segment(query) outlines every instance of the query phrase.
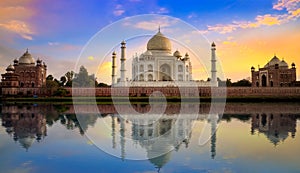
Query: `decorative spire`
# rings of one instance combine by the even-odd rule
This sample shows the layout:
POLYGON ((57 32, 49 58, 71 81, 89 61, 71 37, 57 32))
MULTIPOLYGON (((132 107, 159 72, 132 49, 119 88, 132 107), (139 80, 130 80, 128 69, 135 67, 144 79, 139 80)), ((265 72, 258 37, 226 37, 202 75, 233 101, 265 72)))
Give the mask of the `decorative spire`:
POLYGON ((26 53, 28 53, 28 47, 26 50, 26 53))
POLYGON ((160 34, 160 26, 159 24, 158 31, 160 34))

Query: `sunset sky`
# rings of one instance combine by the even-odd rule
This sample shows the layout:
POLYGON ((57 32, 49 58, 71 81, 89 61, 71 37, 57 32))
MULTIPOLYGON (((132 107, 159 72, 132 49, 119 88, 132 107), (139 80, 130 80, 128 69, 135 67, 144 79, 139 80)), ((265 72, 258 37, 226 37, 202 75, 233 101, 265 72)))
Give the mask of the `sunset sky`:
MULTIPOLYGON (((210 42, 216 42, 217 48, 217 54, 225 76, 233 81, 250 77, 250 66, 259 67, 263 66, 275 55, 289 64, 296 63, 297 73, 297 79, 300 80, 300 71, 298 67, 300 63, 300 18, 300 0, 188 0, 182 1, 160 0, 93 0, 89 1, 77 0, 13 0, 0 0, 0 72, 4 73, 5 69, 15 58, 19 58, 28 48, 36 60, 39 57, 45 61, 48 66, 48 74, 52 74, 59 79, 66 71, 73 70, 81 51, 86 44, 98 31, 111 24, 126 17, 144 14, 157 14, 170 16, 181 20, 193 26, 210 42)), ((150 21, 146 19, 133 24, 132 31, 141 33, 142 30, 155 34, 158 25, 162 25, 162 31, 168 36, 168 29, 172 24, 168 17, 164 20, 150 21)), ((100 82, 110 83, 110 64, 108 61, 97 65, 103 68, 100 73, 92 69, 88 69, 90 73, 96 73, 100 82)), ((86 54, 86 59, 92 61, 100 57, 86 54)), ((196 79, 206 79, 208 76, 202 76, 198 73, 194 73, 196 79)), ((115 33, 122 33, 122 27, 115 29, 115 33)), ((113 38, 120 41, 125 38, 113 38)), ((147 45, 141 45, 144 49, 147 45)), ((199 70, 196 65, 195 71, 199 70)))

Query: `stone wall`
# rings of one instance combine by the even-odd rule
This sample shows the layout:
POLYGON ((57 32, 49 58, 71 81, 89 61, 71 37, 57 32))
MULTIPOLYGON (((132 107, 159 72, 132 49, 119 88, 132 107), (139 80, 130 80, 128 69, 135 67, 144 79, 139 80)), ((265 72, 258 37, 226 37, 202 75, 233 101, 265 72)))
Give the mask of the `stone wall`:
POLYGON ((226 93, 228 98, 235 97, 273 97, 300 96, 300 87, 239 87, 226 87, 228 88, 222 87, 201 87, 197 88, 191 87, 116 87, 112 88, 106 87, 107 88, 65 88, 70 92, 70 96, 72 95, 72 91, 74 96, 94 96, 98 96, 107 97, 112 95, 115 96, 128 96, 135 97, 155 95, 161 95, 160 93, 167 97, 210 97, 213 92, 215 97, 224 97, 226 93))

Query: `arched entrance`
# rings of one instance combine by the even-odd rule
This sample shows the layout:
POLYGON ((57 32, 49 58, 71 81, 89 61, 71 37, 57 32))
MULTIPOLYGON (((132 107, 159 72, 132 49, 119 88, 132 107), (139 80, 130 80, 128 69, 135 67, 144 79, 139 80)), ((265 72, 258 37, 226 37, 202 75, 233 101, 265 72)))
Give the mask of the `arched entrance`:
POLYGON ((262 82, 260 83, 262 83, 262 87, 266 87, 267 86, 267 82, 266 75, 262 75, 262 80, 261 78, 262 82))
POLYGON ((159 74, 159 80, 162 81, 170 81, 172 80, 171 75, 171 69, 170 65, 166 64, 162 64, 164 65, 161 65, 159 71, 160 69, 159 74))

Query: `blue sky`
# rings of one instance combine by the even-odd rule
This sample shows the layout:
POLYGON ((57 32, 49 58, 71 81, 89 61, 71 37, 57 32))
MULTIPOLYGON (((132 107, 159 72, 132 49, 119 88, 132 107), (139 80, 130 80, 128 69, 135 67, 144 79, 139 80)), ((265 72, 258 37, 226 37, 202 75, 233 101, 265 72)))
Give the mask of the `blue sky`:
MULTIPOLYGON (((14 1, 2 0, 0 4, 0 57, 1 63, 0 71, 3 72, 6 67, 15 58, 19 58, 28 47, 34 58, 41 57, 48 64, 50 73, 58 78, 67 71, 73 68, 81 50, 91 37, 106 26, 124 18, 144 14, 155 14, 166 15, 180 19, 194 26, 210 41, 215 41, 218 47, 217 52, 227 77, 236 80, 250 77, 250 66, 264 65, 275 54, 284 59, 290 64, 294 62, 300 64, 297 52, 300 48, 296 43, 300 37, 298 29, 300 25, 299 19, 300 13, 300 0, 222 0, 188 0, 184 1, 156 0, 149 1, 135 0, 93 0, 89 1, 77 0, 62 1, 54 0, 18 0, 14 1), (286 47, 286 43, 293 43, 293 46, 286 47), (232 68, 233 61, 237 67, 232 68)), ((207 78, 205 76, 197 78, 207 78)))

